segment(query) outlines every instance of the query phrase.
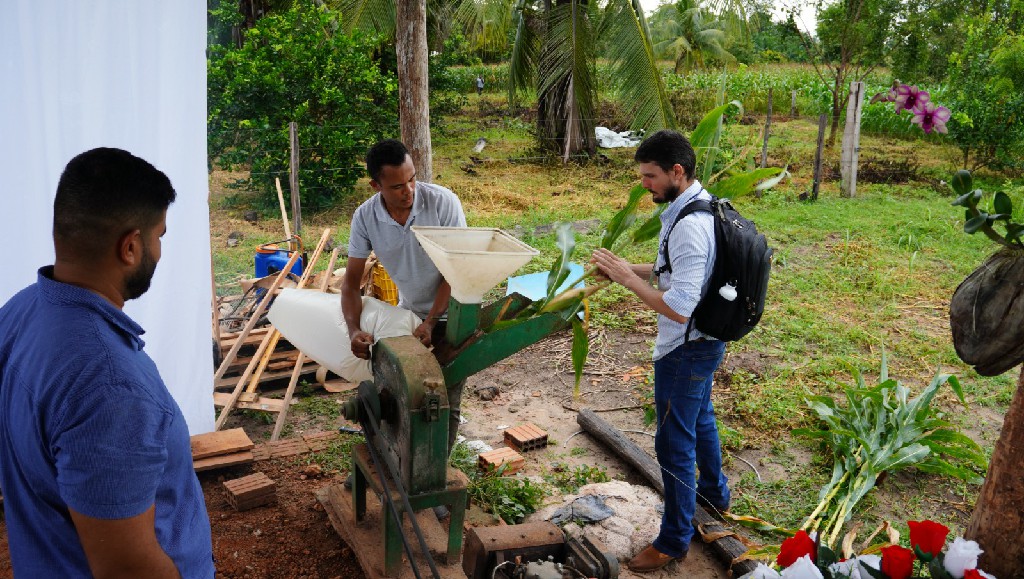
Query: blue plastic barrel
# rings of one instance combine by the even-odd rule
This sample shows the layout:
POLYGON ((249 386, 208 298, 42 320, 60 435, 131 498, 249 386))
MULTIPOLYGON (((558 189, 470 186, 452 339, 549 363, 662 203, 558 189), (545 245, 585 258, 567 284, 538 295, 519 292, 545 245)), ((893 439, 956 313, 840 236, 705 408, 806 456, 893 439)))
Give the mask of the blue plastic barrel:
MULTIPOLYGON (((260 245, 255 254, 255 277, 260 278, 280 272, 287 264, 291 256, 289 250, 280 248, 275 243, 260 245)), ((301 276, 303 271, 302 258, 296 260, 290 271, 297 276, 301 276)))

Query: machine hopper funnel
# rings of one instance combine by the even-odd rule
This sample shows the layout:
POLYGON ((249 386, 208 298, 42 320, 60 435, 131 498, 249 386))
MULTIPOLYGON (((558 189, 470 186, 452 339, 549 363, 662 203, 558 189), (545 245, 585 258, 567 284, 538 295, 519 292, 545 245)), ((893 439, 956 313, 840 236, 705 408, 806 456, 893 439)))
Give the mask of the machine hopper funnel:
POLYGON ((531 260, 540 252, 497 228, 412 226, 411 229, 422 247, 451 286, 451 298, 465 304, 480 304, 484 294, 531 260))

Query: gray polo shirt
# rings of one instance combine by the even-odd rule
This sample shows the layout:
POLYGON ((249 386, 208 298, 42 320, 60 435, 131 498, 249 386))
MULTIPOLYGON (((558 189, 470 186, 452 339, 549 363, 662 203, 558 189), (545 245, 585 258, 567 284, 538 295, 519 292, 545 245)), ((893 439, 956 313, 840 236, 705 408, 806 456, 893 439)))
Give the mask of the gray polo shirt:
POLYGON ((399 289, 399 306, 412 311, 422 318, 426 318, 433 304, 442 276, 416 239, 410 226, 441 226, 466 227, 466 219, 459 199, 451 190, 438 185, 417 181, 411 213, 404 226, 397 223, 388 213, 383 203, 381 195, 377 193, 360 205, 353 215, 348 249, 350 258, 367 258, 372 250, 399 289))

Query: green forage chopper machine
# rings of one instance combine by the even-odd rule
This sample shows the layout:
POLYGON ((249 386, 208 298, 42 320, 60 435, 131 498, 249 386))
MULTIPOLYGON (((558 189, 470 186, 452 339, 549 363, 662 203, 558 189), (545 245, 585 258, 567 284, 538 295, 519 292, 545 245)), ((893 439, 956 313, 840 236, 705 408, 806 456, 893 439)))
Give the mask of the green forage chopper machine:
MULTIPOLYGON (((368 443, 353 448, 352 506, 357 521, 365 517, 367 484, 382 497, 386 575, 395 575, 401 564, 403 546, 412 564, 412 551, 401 529, 402 514, 442 505, 450 509, 447 560, 458 560, 467 498, 466 481, 448 473, 448 449, 450 406, 447 389, 453 385, 556 332, 569 328, 582 306, 582 290, 558 301, 544 306, 516 293, 482 307, 483 296, 540 252, 497 228, 412 227, 412 232, 452 288, 444 341, 429 351, 413 336, 380 339, 372 349, 373 380, 360 383, 357 396, 345 402, 343 416, 361 424, 368 443)), ((428 551, 414 517, 409 517, 423 553, 428 551)), ((438 576, 433 561, 426 557, 433 573, 438 576)))

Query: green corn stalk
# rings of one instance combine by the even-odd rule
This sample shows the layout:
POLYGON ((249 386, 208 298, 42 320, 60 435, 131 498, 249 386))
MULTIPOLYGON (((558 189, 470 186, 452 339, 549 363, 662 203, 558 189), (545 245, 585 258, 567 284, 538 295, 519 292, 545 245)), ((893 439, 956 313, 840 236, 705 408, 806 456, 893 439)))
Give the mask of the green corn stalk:
POLYGON ((960 401, 964 403, 962 388, 954 376, 938 374, 918 396, 910 399, 908 388, 888 377, 886 356, 883 351, 879 385, 867 387, 861 373, 855 370, 857 386, 844 388, 848 405, 841 407, 829 396, 813 396, 806 400, 808 405, 817 414, 824 427, 813 429, 797 429, 794 434, 817 439, 832 452, 834 465, 832 480, 821 491, 819 504, 800 528, 820 531, 825 545, 833 546, 843 526, 852 516, 858 503, 874 486, 882 474, 911 466, 975 483, 981 482, 977 472, 987 469, 987 459, 975 441, 954 430, 953 425, 935 414, 929 405, 943 384, 948 384, 960 401), (961 461, 965 466, 955 466, 950 460, 961 461))

